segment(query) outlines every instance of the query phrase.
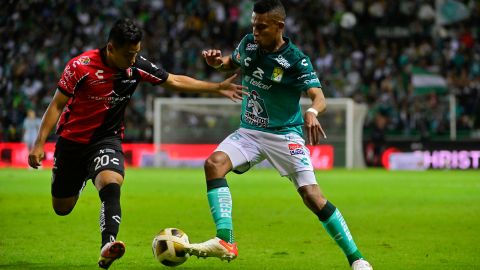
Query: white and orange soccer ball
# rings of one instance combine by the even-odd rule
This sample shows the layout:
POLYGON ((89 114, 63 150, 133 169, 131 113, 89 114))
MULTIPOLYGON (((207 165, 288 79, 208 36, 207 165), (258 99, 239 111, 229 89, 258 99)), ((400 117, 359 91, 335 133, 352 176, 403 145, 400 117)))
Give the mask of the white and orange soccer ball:
POLYGON ((179 265, 183 263, 188 259, 189 255, 185 251, 185 245, 189 243, 188 237, 186 233, 179 229, 175 228, 167 228, 160 231, 154 238, 152 244, 152 249, 154 256, 158 261, 164 265, 173 267, 179 265))

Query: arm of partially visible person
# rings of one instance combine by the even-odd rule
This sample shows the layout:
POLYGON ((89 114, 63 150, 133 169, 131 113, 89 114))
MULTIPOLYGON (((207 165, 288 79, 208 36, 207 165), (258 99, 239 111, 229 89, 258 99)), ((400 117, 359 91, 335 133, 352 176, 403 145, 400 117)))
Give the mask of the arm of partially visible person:
POLYGON ((323 113, 326 109, 326 101, 323 92, 321 88, 314 87, 308 89, 307 92, 308 95, 312 101, 311 107, 305 112, 304 119, 305 123, 304 124, 307 134, 308 142, 312 145, 316 145, 320 143, 321 136, 326 140, 326 135, 318 120, 317 115, 323 113))
POLYGON ((56 124, 63 110, 69 99, 69 97, 57 90, 43 117, 37 137, 33 148, 29 154, 28 158, 28 162, 31 167, 36 169, 40 166, 42 161, 44 157, 44 145, 50 133, 56 124))
POLYGON ((248 95, 248 93, 242 90, 246 88, 246 87, 239 85, 233 83, 232 81, 237 77, 236 73, 222 82, 217 83, 205 81, 198 80, 187 76, 181 75, 169 74, 167 80, 161 85, 168 89, 176 91, 189 92, 217 93, 226 97, 234 101, 242 100, 242 95, 248 95))
POLYGON ((234 101, 241 100, 244 94, 248 95, 248 93, 243 91, 246 87, 232 83, 236 76, 235 74, 222 82, 213 82, 203 81, 184 75, 180 75, 169 73, 164 69, 152 63, 142 56, 138 56, 134 66, 140 73, 142 81, 150 82, 154 85, 160 85, 170 90, 192 93, 196 93, 200 92, 205 93, 220 94, 234 101))

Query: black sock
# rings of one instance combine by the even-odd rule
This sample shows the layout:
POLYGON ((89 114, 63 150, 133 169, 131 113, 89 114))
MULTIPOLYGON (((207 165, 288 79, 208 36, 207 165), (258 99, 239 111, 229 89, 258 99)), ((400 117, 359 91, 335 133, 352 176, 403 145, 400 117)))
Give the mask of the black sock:
POLYGON ((101 201, 100 218, 100 229, 102 237, 102 248, 106 243, 115 241, 116 237, 118 233, 121 220, 120 193, 120 185, 115 183, 111 183, 102 188, 99 192, 99 196, 101 201))
POLYGON ((325 206, 317 213, 315 213, 318 217, 320 221, 324 222, 329 219, 334 212, 335 212, 336 208, 335 206, 328 201, 327 201, 325 206))
POLYGON ((207 181, 207 191, 211 190, 212 189, 223 187, 228 187, 228 184, 225 178, 215 178, 217 179, 212 179, 207 181))

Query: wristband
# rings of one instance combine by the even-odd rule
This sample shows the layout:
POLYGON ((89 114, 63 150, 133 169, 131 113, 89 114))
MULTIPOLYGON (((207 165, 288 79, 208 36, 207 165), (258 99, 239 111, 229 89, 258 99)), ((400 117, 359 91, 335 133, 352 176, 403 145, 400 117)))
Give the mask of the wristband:
POLYGON ((310 112, 314 114, 316 115, 314 116, 318 116, 318 111, 315 109, 311 107, 307 109, 306 112, 310 112))
POLYGON ((220 65, 216 66, 211 66, 215 69, 221 69, 219 68, 223 67, 224 63, 222 62, 220 65))

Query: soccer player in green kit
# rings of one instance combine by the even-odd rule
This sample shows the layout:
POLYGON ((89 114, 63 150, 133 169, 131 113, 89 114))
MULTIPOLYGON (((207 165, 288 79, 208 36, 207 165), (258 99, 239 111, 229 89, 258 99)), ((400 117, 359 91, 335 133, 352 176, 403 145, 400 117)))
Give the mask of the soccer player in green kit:
POLYGON ((305 204, 319 219, 329 234, 344 252, 353 270, 369 270, 373 269, 360 252, 355 243, 343 217, 338 209, 323 196, 317 183, 311 162, 309 152, 305 145, 302 128, 304 125, 309 144, 317 145, 326 136, 317 118, 318 113, 326 110, 326 103, 319 80, 308 57, 301 52, 283 33, 285 22, 285 9, 279 0, 259 0, 254 5, 252 19, 253 33, 246 35, 231 55, 223 57, 220 50, 203 50, 203 56, 209 65, 220 71, 232 71, 240 68, 243 74, 242 85, 248 87, 249 96, 243 96, 240 128, 225 139, 205 162, 205 170, 208 200, 217 231, 216 237, 205 242, 187 245, 186 249, 189 254, 201 257, 216 257, 230 261, 238 256, 238 250, 233 236, 232 215, 232 199, 225 176, 229 172, 243 173, 266 158, 282 176, 288 177, 295 186, 305 204), (299 101, 303 91, 313 100, 311 106, 302 117, 299 101))

